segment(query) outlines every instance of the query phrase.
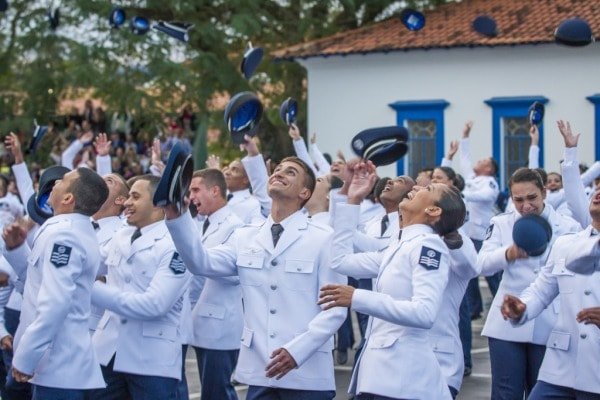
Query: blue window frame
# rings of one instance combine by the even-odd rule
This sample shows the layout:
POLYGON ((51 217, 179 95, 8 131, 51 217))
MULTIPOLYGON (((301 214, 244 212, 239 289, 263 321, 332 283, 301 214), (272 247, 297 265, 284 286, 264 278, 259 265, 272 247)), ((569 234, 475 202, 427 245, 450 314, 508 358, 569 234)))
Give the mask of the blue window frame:
POLYGON ((423 100, 421 101, 397 101, 388 105, 397 112, 397 125, 407 127, 409 131, 409 152, 405 157, 397 162, 397 176, 407 174, 414 176, 422 169, 439 165, 444 155, 444 109, 450 104, 444 100, 423 100))
POLYGON ((594 122, 595 130, 595 136, 594 134, 595 142, 595 160, 600 160, 600 94, 596 94, 594 95, 586 97, 590 102, 594 104, 595 110, 595 124, 594 122))
MULTIPOLYGON (((523 96, 521 97, 495 97, 484 101, 492 108, 492 155, 499 165, 499 180, 501 188, 504 189, 508 179, 514 170, 520 167, 527 166, 530 141, 528 130, 528 110, 532 103, 536 101, 546 104, 548 99, 542 96, 523 96)), ((544 128, 543 122, 539 127, 540 167, 544 166, 543 148, 544 128)))

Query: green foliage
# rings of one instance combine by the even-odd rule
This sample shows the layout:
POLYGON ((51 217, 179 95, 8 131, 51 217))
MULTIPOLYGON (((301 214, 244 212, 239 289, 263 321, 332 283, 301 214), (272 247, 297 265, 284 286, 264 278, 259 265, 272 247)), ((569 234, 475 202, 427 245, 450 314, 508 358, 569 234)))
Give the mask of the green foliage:
MULTIPOLYGON (((153 20, 180 21, 194 23, 190 43, 185 45, 154 31, 142 37, 132 34, 127 26, 111 30, 107 20, 112 5, 107 1, 72 0, 61 4, 61 26, 55 31, 51 31, 47 22, 45 2, 25 0, 10 0, 9 10, 0 17, 0 87, 2 91, 0 102, 0 129, 20 128, 30 130, 32 117, 42 123, 54 119, 60 99, 78 96, 82 92, 73 89, 85 89, 113 110, 130 110, 138 120, 143 119, 150 132, 165 112, 174 113, 185 103, 194 103, 201 128, 197 137, 204 141, 209 128, 225 129, 222 119, 222 110, 211 105, 215 95, 232 94, 244 90, 259 92, 265 101, 265 114, 260 133, 263 151, 277 159, 291 151, 291 144, 277 111, 280 103, 290 95, 300 102, 299 126, 305 126, 306 116, 305 71, 298 64, 286 62, 273 63, 268 54, 272 50, 365 25, 389 16, 397 9, 398 2, 387 0, 198 0, 127 2, 122 4, 144 4, 144 8, 133 6, 124 7, 128 18, 141 14, 153 20), (256 75, 248 83, 239 72, 239 64, 248 41, 265 49, 267 55, 256 75)), ((229 159, 241 154, 223 138, 209 149, 229 159)), ((445 0, 412 0, 407 5, 422 7, 438 4, 445 0)), ((203 164, 206 154, 205 145, 196 143, 197 166, 203 164)))

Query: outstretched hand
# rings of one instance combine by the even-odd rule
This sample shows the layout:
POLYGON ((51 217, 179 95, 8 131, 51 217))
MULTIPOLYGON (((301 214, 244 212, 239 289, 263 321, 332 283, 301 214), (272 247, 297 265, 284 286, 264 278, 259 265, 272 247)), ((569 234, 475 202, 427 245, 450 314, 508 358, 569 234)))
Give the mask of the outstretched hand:
POLYGON ((355 165, 351 183, 348 189, 348 204, 360 204, 372 191, 377 181, 376 166, 370 161, 362 161, 355 165))
POLYGON ((574 134, 571 129, 570 123, 567 121, 558 120, 557 123, 558 128, 563 138, 566 149, 567 148, 577 147, 580 134, 574 134))
POLYGON ((96 152, 98 156, 104 156, 108 155, 111 147, 111 143, 112 143, 108 138, 107 134, 105 133, 99 133, 97 137, 94 142, 94 145, 96 152))

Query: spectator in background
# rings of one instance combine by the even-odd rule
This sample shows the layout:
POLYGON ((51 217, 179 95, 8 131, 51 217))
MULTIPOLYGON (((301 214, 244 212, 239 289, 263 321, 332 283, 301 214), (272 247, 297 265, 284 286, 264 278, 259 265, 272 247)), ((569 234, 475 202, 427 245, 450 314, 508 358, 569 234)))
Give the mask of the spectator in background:
POLYGON ((180 116, 178 118, 178 125, 183 128, 184 132, 189 136, 193 136, 197 128, 196 123, 196 117, 192 109, 191 105, 186 104, 183 109, 180 116))
POLYGON ((84 108, 82 115, 82 122, 86 121, 91 124, 93 120, 94 107, 91 99, 89 99, 85 101, 84 108))
POLYGON ((107 126, 106 115, 102 107, 99 106, 94 109, 92 118, 91 123, 92 121, 92 127, 95 133, 99 133, 106 132, 107 126))

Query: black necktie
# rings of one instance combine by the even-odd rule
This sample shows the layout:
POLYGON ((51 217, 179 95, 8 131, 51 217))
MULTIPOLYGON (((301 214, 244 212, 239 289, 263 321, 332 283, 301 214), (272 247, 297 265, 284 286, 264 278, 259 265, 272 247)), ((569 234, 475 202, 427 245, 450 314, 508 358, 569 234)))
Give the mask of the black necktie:
POLYGON ((139 228, 137 228, 134 232, 131 237, 131 243, 132 243, 142 235, 141 233, 141 229, 139 228))
POLYGON ((228 201, 232 200, 230 199, 233 198, 233 194, 229 193, 226 197, 227 201, 228 201))
POLYGON ((383 235, 387 229, 389 222, 389 218, 387 214, 381 219, 381 232, 380 236, 384 236, 383 235))
POLYGON ((210 224, 209 220, 207 217, 204 221, 202 229, 202 230, 203 235, 206 231, 210 224))
POLYGON ((273 243, 273 244, 275 248, 279 240, 284 229, 281 224, 273 224, 271 228, 273 243))
POLYGON ((94 230, 98 230, 100 227, 98 222, 92 220, 91 223, 94 229, 94 230))
POLYGON ((398 236, 398 240, 401 240, 402 232, 402 230, 400 230, 398 236))

